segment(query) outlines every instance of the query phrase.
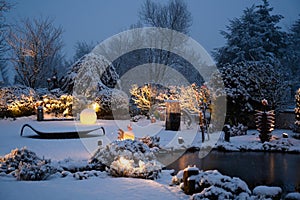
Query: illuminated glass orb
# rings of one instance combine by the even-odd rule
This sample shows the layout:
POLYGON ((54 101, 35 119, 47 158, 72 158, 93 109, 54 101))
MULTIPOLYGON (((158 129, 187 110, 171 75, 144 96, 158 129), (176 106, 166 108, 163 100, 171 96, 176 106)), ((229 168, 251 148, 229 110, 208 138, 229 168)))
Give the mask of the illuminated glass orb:
POLYGON ((83 110, 82 111, 80 114, 80 122, 83 124, 95 124, 97 119, 97 117, 96 112, 92 109, 88 108, 83 110))

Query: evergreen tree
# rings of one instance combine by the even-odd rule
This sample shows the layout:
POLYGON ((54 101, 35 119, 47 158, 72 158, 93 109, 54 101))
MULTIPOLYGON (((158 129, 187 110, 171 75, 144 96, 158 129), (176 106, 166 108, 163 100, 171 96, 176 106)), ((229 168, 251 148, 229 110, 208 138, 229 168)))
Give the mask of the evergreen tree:
POLYGON ((284 78, 287 74, 285 69, 284 71, 282 67, 281 61, 285 54, 283 53, 287 46, 287 34, 279 29, 281 28, 277 25, 283 17, 280 15, 272 15, 271 12, 274 9, 269 6, 268 0, 263 0, 263 4, 245 9, 241 17, 230 20, 230 25, 227 27, 228 31, 222 31, 221 33, 227 41, 224 47, 215 50, 214 55, 218 67, 221 71, 226 89, 228 100, 227 120, 233 124, 248 122, 248 114, 259 108, 259 103, 262 98, 266 98, 270 102, 270 106, 275 110, 281 109, 286 96, 282 93, 286 91, 286 82, 284 78))
POLYGON ((253 6, 245 9, 241 17, 230 20, 230 25, 227 26, 228 32, 222 31, 221 33, 227 41, 226 45, 218 49, 214 52, 214 55, 218 65, 222 65, 228 63, 232 64, 245 61, 255 61, 266 62, 273 65, 279 65, 278 59, 282 58, 283 54, 283 50, 286 46, 286 34, 280 30, 280 26, 276 26, 283 17, 280 15, 270 15, 273 8, 269 7, 269 4, 267 0, 263 0, 263 5, 253 6))
POLYGON ((290 79, 290 83, 293 87, 291 93, 292 97, 293 96, 296 89, 300 87, 300 19, 299 19, 291 26, 291 31, 288 38, 288 45, 286 49, 286 53, 282 61, 283 64, 286 69, 289 69, 290 75, 291 73, 290 79))

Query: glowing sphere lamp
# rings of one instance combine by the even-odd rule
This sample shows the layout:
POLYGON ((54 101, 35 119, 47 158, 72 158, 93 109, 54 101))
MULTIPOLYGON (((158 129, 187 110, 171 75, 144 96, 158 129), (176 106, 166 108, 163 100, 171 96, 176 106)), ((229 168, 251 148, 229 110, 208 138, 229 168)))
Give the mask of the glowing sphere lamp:
POLYGON ((90 124, 95 124, 97 119, 97 117, 96 113, 93 109, 89 108, 87 108, 83 110, 82 111, 80 114, 80 122, 83 124, 92 125, 90 124))

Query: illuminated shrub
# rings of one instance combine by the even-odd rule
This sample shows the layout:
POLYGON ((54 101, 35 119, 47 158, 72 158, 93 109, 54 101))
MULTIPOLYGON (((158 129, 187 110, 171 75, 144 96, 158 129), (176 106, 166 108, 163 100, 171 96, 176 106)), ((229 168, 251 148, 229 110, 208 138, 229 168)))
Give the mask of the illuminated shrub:
POLYGON ((92 157, 90 161, 92 164, 97 165, 101 168, 105 168, 112 176, 123 177, 131 177, 138 178, 153 179, 157 178, 162 168, 162 164, 156 160, 156 156, 154 154, 147 145, 139 141, 135 140, 123 140, 119 141, 115 141, 105 146, 100 146, 92 157))
POLYGON ((38 98, 38 96, 33 89, 25 86, 17 85, 18 86, 13 86, 1 88, 0 91, 0 117, 13 117, 28 116, 34 114, 35 114, 35 103, 38 98))
POLYGON ((42 99, 39 103, 40 105, 41 103, 44 107, 44 112, 48 114, 53 114, 57 116, 68 116, 72 115, 72 113, 73 97, 70 95, 62 95, 59 97, 53 96, 55 95, 47 94, 49 95, 44 95, 42 99))
POLYGON ((275 125, 275 117, 274 110, 268 111, 267 112, 266 108, 268 104, 267 100, 263 99, 265 100, 262 100, 262 103, 264 107, 265 108, 261 111, 257 111, 255 115, 255 121, 257 129, 258 130, 260 134, 259 137, 262 143, 267 142, 269 142, 272 136, 271 133, 274 129, 275 125))

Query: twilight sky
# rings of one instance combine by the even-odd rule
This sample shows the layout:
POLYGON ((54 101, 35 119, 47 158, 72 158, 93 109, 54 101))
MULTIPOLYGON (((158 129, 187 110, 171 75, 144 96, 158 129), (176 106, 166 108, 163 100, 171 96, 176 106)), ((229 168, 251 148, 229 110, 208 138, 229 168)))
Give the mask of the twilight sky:
MULTIPOLYGON (((63 40, 65 45, 64 52, 69 59, 74 55, 74 46, 77 41, 84 41, 88 43, 93 42, 100 42, 111 36, 127 29, 132 24, 138 22, 138 14, 141 4, 145 1, 139 0, 9 0, 7 1, 15 4, 14 8, 7 14, 7 18, 8 22, 12 22, 21 18, 28 17, 49 17, 54 19, 55 25, 59 25, 63 27, 63 40)), ((193 24, 189 35, 203 46, 209 53, 215 48, 224 45, 224 39, 220 34, 220 30, 226 30, 226 25, 228 25, 230 19, 241 16, 244 9, 254 4, 261 4, 261 0, 186 0, 187 4, 193 19, 193 24)), ((300 0, 269 0, 270 4, 274 9, 273 14, 280 14, 285 17, 280 24, 284 29, 289 28, 296 20, 300 18, 300 0)), ((162 0, 158 2, 167 2, 166 0, 162 0)))

